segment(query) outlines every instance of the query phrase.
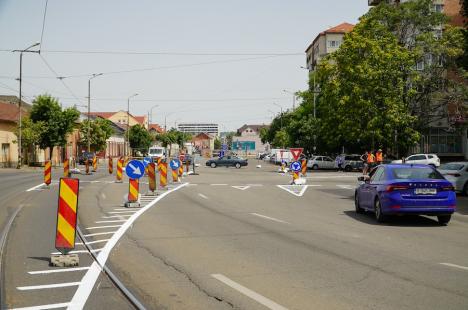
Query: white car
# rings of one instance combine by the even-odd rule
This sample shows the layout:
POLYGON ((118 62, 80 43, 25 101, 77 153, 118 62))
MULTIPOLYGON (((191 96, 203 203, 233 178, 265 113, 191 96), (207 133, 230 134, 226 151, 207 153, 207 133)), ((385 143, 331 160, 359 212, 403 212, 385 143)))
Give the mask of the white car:
POLYGON ((468 162, 450 162, 452 163, 442 164, 438 170, 446 179, 452 183, 456 191, 461 193, 466 196, 468 193, 468 162))
POLYGON ((307 166, 308 168, 313 170, 326 169, 335 169, 335 161, 331 158, 327 156, 313 156, 312 158, 307 161, 307 166))
MULTIPOLYGON (((408 164, 423 164, 430 165, 435 167, 439 167, 440 165, 440 160, 437 155, 433 154, 417 154, 409 156, 405 159, 405 163, 408 164)), ((394 163, 402 163, 402 160, 395 160, 391 162, 394 163)))

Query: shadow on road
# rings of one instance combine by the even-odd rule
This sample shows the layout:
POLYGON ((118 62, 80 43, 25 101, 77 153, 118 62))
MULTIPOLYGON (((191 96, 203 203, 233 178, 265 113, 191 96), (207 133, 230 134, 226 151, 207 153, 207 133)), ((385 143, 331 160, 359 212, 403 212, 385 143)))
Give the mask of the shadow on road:
POLYGON ((358 221, 368 224, 372 225, 387 226, 412 227, 425 227, 430 226, 437 227, 441 227, 438 222, 436 217, 432 218, 427 217, 423 216, 414 215, 400 216, 393 216, 389 217, 385 223, 378 223, 375 219, 373 213, 367 212, 363 214, 358 214, 354 211, 344 211, 344 214, 358 221))
POLYGON ((42 261, 50 262, 50 257, 29 257, 27 258, 32 259, 42 261))

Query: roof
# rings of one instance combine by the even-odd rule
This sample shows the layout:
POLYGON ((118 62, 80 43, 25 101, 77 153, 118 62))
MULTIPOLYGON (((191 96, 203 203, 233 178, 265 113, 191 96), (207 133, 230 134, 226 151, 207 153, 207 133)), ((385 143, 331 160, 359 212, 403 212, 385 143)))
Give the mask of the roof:
MULTIPOLYGON (((97 116, 107 119, 111 117, 118 112, 90 112, 89 115, 92 116, 97 116)), ((86 115, 88 115, 88 113, 83 113, 86 115)))
POLYGON ((202 132, 203 133, 200 133, 193 138, 194 139, 198 139, 202 138, 207 139, 212 139, 214 138, 210 135, 206 133, 202 132))
POLYGON ((145 116, 135 116, 130 114, 138 123, 143 125, 145 122, 145 116))
MULTIPOLYGON (((16 96, 4 95, 0 95, 0 103, 2 103, 16 105, 18 104, 18 97, 16 96)), ((22 106, 24 109, 25 110, 30 110, 31 108, 31 104, 28 103, 23 100, 22 102, 22 106)))
POLYGON ((19 106, 7 103, 1 103, 0 101, 0 112, 1 110, 0 117, 0 121, 18 122, 18 113, 19 115, 18 107, 19 106))
POLYGON ((319 33, 313 41, 307 48, 305 52, 307 52, 314 44, 318 39, 321 36, 328 34, 345 34, 350 32, 354 29, 355 25, 354 24, 346 23, 346 22, 333 27, 319 33))
POLYGON ((257 132, 258 132, 263 128, 268 127, 268 125, 263 125, 265 124, 259 125, 250 125, 244 124, 244 125, 236 131, 239 133, 243 131, 248 128, 250 128, 257 132))
POLYGON ((157 124, 150 124, 148 129, 149 131, 153 130, 159 133, 161 133, 165 131, 157 124))

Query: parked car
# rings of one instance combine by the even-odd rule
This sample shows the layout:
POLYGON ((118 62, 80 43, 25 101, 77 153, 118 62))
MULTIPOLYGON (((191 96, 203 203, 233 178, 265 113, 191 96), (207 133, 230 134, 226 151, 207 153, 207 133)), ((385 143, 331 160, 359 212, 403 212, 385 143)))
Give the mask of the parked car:
POLYGON ((350 172, 356 170, 362 171, 363 169, 364 164, 361 159, 361 156, 356 154, 352 154, 354 155, 342 155, 342 156, 344 160, 342 167, 346 172, 350 172))
POLYGON ((451 163, 443 164, 439 167, 439 171, 446 179, 452 183, 456 191, 461 193, 466 196, 468 196, 468 162, 453 162, 451 163))
POLYGON ((331 157, 325 156, 313 156, 312 158, 308 160, 307 165, 308 168, 313 170, 326 169, 336 169, 335 162, 331 157))
POLYGON ((442 176, 434 167, 427 165, 411 165, 389 164, 379 166, 371 172, 369 176, 360 176, 358 179, 361 183, 355 192, 355 209, 357 213, 362 213, 366 211, 374 212, 377 221, 381 222, 385 221, 388 215, 398 215, 411 214, 437 216, 438 220, 441 225, 447 224, 456 208, 456 196, 453 185, 442 176))
POLYGON ((238 168, 239 170, 242 166, 246 166, 249 164, 248 163, 247 159, 244 159, 240 157, 234 156, 226 156, 222 158, 212 159, 211 159, 206 162, 206 166, 211 166, 209 167, 215 168, 219 166, 234 167, 238 168))
POLYGON ((84 152, 79 156, 78 160, 80 165, 85 165, 85 164, 86 159, 91 166, 93 162, 93 160, 94 156, 95 158, 95 153, 91 152, 84 152))
MULTIPOLYGON (((417 154, 409 156, 405 159, 405 163, 410 164, 421 164, 430 165, 434 167, 439 167, 440 165, 440 161, 439 157, 435 154, 417 154)), ((402 160, 395 160, 391 162, 394 163, 402 163, 402 160)))

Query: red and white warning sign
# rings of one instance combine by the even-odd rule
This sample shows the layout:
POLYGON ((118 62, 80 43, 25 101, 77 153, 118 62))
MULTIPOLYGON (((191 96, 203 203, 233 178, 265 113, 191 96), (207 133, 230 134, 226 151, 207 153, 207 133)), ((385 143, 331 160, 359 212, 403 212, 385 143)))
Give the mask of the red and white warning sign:
POLYGON ((303 148, 291 148, 290 151, 294 159, 294 161, 297 161, 303 152, 303 148))

